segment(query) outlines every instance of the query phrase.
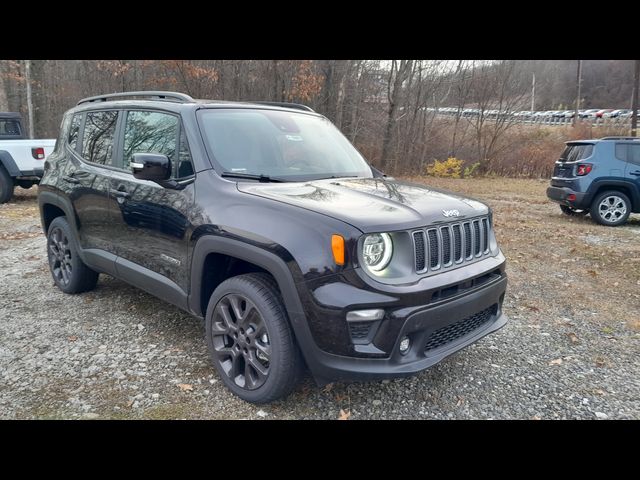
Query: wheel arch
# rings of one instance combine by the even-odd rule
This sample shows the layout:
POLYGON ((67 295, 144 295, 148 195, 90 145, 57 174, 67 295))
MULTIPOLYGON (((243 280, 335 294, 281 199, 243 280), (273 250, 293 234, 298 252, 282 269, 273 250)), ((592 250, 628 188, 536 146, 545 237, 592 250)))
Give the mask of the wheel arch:
POLYGON ((640 192, 637 186, 632 181, 618 180, 605 180, 599 181, 595 180, 590 187, 590 203, 592 203, 598 195, 605 191, 612 190, 621 192, 627 196, 631 200, 633 211, 640 211, 640 192))
POLYGON ((0 165, 2 165, 8 173, 10 177, 14 178, 20 175, 20 170, 12 156, 9 152, 4 150, 0 150, 0 165))
MULTIPOLYGON (((296 330, 296 318, 303 314, 303 310, 291 272, 283 259, 265 249, 233 239, 211 235, 200 238, 194 248, 191 261, 191 286, 189 298, 189 308, 194 314, 204 317, 206 313, 206 305, 213 290, 209 282, 206 269, 220 266, 222 262, 228 262, 230 258, 236 261, 235 274, 247 273, 253 271, 258 271, 270 274, 276 282, 281 293, 289 318, 296 330)), ((215 286, 225 280, 229 276, 219 276, 213 281, 215 286)))

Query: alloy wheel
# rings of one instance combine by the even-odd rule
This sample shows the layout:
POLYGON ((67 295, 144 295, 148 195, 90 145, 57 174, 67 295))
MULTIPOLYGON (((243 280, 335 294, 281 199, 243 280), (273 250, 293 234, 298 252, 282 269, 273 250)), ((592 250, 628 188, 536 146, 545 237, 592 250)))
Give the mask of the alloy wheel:
POLYGON ((609 195, 600 202, 598 209, 599 214, 602 219, 609 223, 615 223, 627 213, 627 207, 625 201, 621 197, 614 195, 609 195))
POLYGON ((211 332, 213 349, 217 360, 225 373, 237 386, 249 390, 254 390, 262 386, 268 378, 270 365, 271 351, 268 332, 263 317, 253 302, 244 296, 237 294, 229 294, 220 299, 213 312, 212 327, 211 332))
POLYGON ((66 287, 71 280, 73 271, 72 264, 72 254, 70 248, 69 239, 61 228, 55 228, 50 232, 49 241, 48 256, 53 275, 57 282, 66 287))

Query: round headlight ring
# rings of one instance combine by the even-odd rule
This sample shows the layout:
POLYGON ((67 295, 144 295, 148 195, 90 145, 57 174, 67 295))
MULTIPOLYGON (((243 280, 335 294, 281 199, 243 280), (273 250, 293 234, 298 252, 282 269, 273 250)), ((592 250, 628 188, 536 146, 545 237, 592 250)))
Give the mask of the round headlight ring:
POLYGON ((369 234, 364 238, 362 255, 364 265, 373 272, 379 272, 385 269, 390 262, 393 251, 393 244, 390 235, 386 233, 369 234), (375 257, 375 261, 371 263, 371 257, 375 257))

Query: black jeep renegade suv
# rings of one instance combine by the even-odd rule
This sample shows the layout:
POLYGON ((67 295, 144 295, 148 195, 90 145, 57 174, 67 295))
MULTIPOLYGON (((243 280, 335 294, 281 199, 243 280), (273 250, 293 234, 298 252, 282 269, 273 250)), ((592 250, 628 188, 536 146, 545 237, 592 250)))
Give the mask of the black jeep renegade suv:
POLYGON ((115 276, 205 320, 207 344, 214 364, 228 388, 245 400, 265 403, 290 393, 306 365, 320 384, 335 380, 366 380, 410 375, 426 368, 503 326, 507 320, 501 309, 506 288, 505 259, 495 240, 491 210, 485 205, 472 199, 390 179, 373 169, 328 120, 304 105, 197 101, 184 94, 168 92, 131 92, 87 98, 65 114, 55 151, 48 157, 38 195, 42 224, 48 238, 48 258, 55 284, 67 294, 94 289, 100 272, 115 276))

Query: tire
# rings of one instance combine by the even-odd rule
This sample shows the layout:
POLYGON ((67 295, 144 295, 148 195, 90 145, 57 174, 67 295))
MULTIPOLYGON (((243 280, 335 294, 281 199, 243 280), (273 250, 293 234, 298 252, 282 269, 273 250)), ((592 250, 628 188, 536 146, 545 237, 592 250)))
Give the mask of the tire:
POLYGON ((14 189, 14 185, 13 180, 8 173, 2 164, 0 164, 0 204, 8 202, 12 198, 14 189))
POLYGON ((606 226, 618 226, 624 224, 627 220, 631 212, 631 203, 628 197, 620 191, 613 190, 603 192, 596 196, 593 201, 590 209, 591 217, 597 222, 606 226))
POLYGON ((50 224, 47 234, 47 254, 50 268, 54 282, 63 292, 70 294, 76 294, 94 289, 98 280, 99 273, 86 266, 79 256, 77 245, 71 229, 65 217, 57 217, 50 224))
POLYGON ((560 205, 560 209, 561 209, 563 213, 569 216, 581 216, 585 215, 590 212, 589 211, 588 209, 577 209, 564 205, 560 205))
POLYGON ((219 285, 210 298, 205 319, 206 339, 212 362, 226 386, 239 397, 250 403, 268 403, 286 396, 292 392, 302 375, 303 362, 286 314, 279 290, 272 277, 262 273, 249 273, 230 278, 219 285))

